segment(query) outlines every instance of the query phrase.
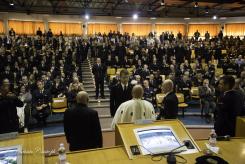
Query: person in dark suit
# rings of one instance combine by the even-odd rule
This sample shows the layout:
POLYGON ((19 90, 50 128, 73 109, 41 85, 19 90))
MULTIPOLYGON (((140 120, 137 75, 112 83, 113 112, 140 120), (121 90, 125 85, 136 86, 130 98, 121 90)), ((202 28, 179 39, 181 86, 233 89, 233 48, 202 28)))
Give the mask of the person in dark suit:
POLYGON ((237 91, 232 88, 235 86, 235 80, 232 76, 226 75, 220 79, 219 84, 219 88, 222 93, 223 91, 223 96, 221 96, 220 101, 220 103, 218 103, 217 115, 214 126, 216 132, 218 136, 222 136, 226 135, 235 136, 236 117, 240 115, 242 111, 244 103, 243 98, 243 96, 237 91))
POLYGON ((102 147, 102 135, 101 128, 97 111, 87 107, 87 106, 89 99, 88 94, 84 91, 82 91, 77 94, 76 99, 77 103, 71 108, 67 110, 66 111, 64 115, 64 128, 66 139, 69 144, 69 150, 72 151, 83 150, 87 149, 100 148, 102 147))
POLYGON ((9 31, 9 36, 14 37, 15 37, 15 32, 13 28, 12 27, 9 31))
POLYGON ((32 114, 35 119, 37 119, 39 127, 40 126, 42 122, 45 127, 46 125, 46 118, 49 116, 50 112, 50 108, 49 104, 51 101, 51 95, 48 90, 45 90, 44 87, 44 83, 41 81, 37 81, 37 88, 39 88, 35 90, 32 95, 32 106, 33 104, 32 114))
POLYGON ((9 81, 8 79, 4 79, 2 82, 2 85, 0 91, 0 130, 0 134, 4 133, 15 132, 19 130, 19 120, 16 107, 23 107, 24 104, 23 103, 20 99, 11 92, 10 91, 10 86, 9 81))
POLYGON ((165 95, 165 96, 162 103, 163 105, 163 109, 160 110, 160 114, 158 115, 157 120, 160 120, 163 116, 166 119, 176 119, 178 114, 178 101, 177 97, 174 92, 174 85, 172 81, 173 80, 168 79, 163 82, 163 91, 165 95))
POLYGON ((101 98, 105 98, 104 95, 104 80, 106 72, 106 67, 102 64, 101 63, 101 59, 99 58, 97 58, 96 63, 93 67, 92 69, 92 73, 94 74, 95 83, 96 87, 96 99, 98 99, 99 93, 99 89, 100 87, 100 92, 101 98))
POLYGON ((122 103, 127 101, 131 99, 132 99, 132 93, 131 95, 132 90, 132 86, 133 85, 129 84, 129 74, 127 70, 125 69, 123 69, 120 73, 120 83, 117 84, 113 86, 112 87, 110 91, 110 113, 113 118, 118 108, 122 103))
POLYGON ((37 35, 41 37, 43 35, 41 29, 40 28, 40 26, 36 32, 36 36, 37 35))

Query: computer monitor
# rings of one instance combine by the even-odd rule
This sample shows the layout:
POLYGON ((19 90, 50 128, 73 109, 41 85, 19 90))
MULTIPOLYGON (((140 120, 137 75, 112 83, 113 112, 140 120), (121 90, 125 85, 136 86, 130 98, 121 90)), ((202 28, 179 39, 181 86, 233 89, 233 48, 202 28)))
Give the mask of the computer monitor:
POLYGON ((5 147, 1 147, 0 150, 0 164, 22 164, 22 149, 21 145, 15 145, 17 146, 5 147))
MULTIPOLYGON (((156 126, 152 127, 140 128, 134 129, 134 131, 135 135, 140 146, 139 146, 141 151, 143 155, 152 154, 157 154, 169 152, 174 149, 184 144, 182 143, 181 143, 179 139, 172 129, 171 127, 161 126, 156 126)), ((185 146, 181 148, 177 151, 183 150, 183 151, 188 149, 185 146)))

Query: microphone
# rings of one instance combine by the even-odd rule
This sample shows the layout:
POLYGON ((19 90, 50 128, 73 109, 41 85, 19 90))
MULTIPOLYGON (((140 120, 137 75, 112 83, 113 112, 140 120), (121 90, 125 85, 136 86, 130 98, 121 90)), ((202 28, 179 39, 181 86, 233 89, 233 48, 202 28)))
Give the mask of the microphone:
POLYGON ((216 139, 218 141, 230 141, 230 135, 227 135, 223 136, 217 136, 216 139))

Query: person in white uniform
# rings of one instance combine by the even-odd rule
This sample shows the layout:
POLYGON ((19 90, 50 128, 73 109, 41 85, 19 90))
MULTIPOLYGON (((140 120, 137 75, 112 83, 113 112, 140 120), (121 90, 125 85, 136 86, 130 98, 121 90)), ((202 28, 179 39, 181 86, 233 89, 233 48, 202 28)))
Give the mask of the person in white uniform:
POLYGON ((149 120, 147 119, 155 120, 155 113, 153 105, 149 102, 145 100, 142 100, 143 95, 144 91, 141 85, 135 85, 132 90, 132 100, 129 100, 121 104, 118 108, 111 125, 112 129, 115 129, 115 125, 118 123, 134 122, 137 120, 149 120))

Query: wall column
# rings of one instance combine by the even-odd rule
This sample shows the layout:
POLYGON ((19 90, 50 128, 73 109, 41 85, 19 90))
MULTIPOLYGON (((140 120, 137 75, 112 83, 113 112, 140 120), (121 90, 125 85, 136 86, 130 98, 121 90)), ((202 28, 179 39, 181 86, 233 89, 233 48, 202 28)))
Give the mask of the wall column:
POLYGON ((4 30, 4 34, 7 35, 9 30, 8 23, 8 16, 6 15, 4 15, 3 22, 4 30))
POLYGON ((153 35, 155 31, 156 33, 155 23, 152 23, 152 31, 153 35))
POLYGON ((88 34, 88 22, 84 22, 82 25, 83 34, 86 35, 88 34))
POLYGON ((119 32, 122 33, 123 31, 122 27, 122 23, 120 23, 119 26, 119 32))
POLYGON ((44 25, 44 29, 47 33, 49 29, 48 23, 48 20, 45 16, 43 19, 44 25))
POLYGON ((185 32, 188 39, 189 26, 189 24, 187 22, 185 25, 185 32))

